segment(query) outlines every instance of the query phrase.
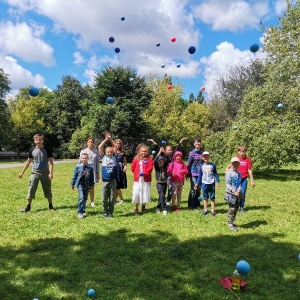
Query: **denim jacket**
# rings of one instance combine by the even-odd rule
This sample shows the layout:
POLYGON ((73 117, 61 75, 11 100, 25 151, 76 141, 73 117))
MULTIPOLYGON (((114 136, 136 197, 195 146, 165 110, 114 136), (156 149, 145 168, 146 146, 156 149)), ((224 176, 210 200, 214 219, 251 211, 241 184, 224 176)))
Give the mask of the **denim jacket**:
MULTIPOLYGON (((71 186, 75 186, 77 187, 79 186, 80 178, 81 178, 83 174, 83 169, 84 167, 80 162, 77 166, 76 164, 71 182, 71 186)), ((94 178, 93 167, 90 165, 86 165, 85 168, 86 172, 85 177, 85 187, 89 189, 93 187, 94 183, 94 178)))

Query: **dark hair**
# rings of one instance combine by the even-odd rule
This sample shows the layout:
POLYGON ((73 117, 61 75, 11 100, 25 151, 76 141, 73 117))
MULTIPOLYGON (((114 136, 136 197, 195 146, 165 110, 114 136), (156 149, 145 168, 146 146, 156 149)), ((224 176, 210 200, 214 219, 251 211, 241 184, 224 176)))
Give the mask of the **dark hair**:
POLYGON ((95 138, 89 137, 85 140, 86 143, 90 140, 94 141, 92 142, 94 143, 95 142, 94 139, 95 138))
POLYGON ((194 143, 196 140, 197 142, 201 142, 201 138, 199 137, 198 137, 194 139, 194 143))

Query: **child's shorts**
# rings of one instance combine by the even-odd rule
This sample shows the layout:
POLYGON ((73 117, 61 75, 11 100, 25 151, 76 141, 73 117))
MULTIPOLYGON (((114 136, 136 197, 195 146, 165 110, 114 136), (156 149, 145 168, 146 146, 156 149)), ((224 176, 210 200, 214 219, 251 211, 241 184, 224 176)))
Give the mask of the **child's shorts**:
POLYGON ((203 183, 202 188, 203 199, 206 200, 210 199, 211 200, 215 200, 215 184, 204 184, 203 183))

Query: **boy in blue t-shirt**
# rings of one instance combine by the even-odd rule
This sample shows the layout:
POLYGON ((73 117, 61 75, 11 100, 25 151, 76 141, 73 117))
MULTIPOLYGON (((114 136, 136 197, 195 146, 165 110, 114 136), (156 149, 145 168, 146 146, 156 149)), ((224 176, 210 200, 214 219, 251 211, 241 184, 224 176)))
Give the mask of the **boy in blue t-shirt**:
POLYGON ((102 159, 102 170, 101 168, 102 176, 102 190, 103 208, 104 212, 103 217, 113 218, 114 207, 114 203, 116 188, 117 165, 116 158, 113 151, 113 147, 110 146, 105 149, 105 155, 103 151, 103 148, 106 142, 109 141, 113 144, 110 134, 106 132, 105 138, 99 146, 98 149, 100 158, 102 159))

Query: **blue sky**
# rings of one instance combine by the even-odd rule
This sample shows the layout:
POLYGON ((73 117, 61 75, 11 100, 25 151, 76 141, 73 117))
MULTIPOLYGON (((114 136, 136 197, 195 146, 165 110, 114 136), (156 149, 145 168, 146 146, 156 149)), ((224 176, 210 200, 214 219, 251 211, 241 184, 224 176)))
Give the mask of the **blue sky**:
POLYGON ((43 0, 0 0, 0 66, 9 76, 14 94, 19 88, 29 85, 54 89, 65 75, 75 76, 82 84, 93 84, 93 74, 100 72, 103 65, 129 65, 135 68, 140 75, 155 73, 162 77, 165 73, 173 77, 173 83, 183 84, 186 99, 191 92, 196 96, 203 85, 207 94, 213 91, 216 78, 226 74, 227 69, 237 64, 247 65, 251 60, 265 56, 261 50, 254 54, 248 50, 253 43, 263 46, 263 37, 260 31, 260 19, 265 26, 278 24, 278 16, 282 15, 286 8, 286 0, 163 0, 43 0), (188 53, 188 47, 194 45, 198 51, 192 55, 188 53), (116 39, 114 43, 109 42, 110 35, 116 39), (121 49, 119 54, 115 53, 115 46, 121 49), (176 43, 171 43, 171 37, 176 37, 176 43), (155 46, 157 42, 161 43, 160 47, 155 46), (180 68, 175 66, 180 62, 180 68), (166 68, 160 68, 163 63, 166 68), (124 16, 125 20, 120 19, 124 16))

